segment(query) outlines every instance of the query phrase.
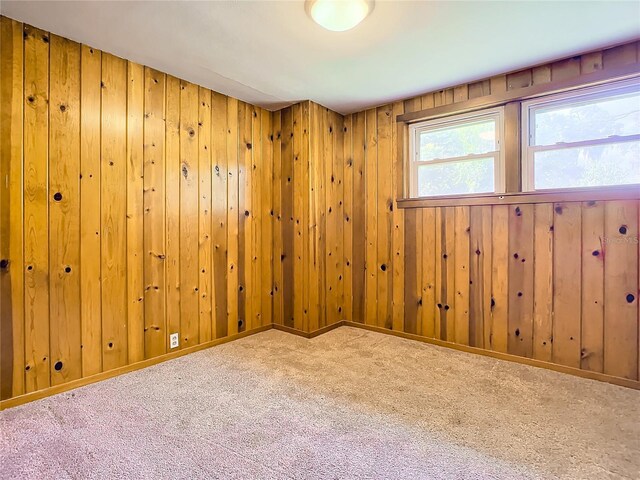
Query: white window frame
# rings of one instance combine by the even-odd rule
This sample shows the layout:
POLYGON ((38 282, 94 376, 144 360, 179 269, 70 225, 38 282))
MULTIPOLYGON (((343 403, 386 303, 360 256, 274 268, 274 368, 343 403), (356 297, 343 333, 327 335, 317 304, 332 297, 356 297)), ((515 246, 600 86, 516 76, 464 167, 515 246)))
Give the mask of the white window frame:
MULTIPOLYGON (((587 146, 592 146, 640 140, 640 135, 618 136, 612 136, 605 139, 597 139, 572 142, 563 142, 548 146, 542 146, 530 145, 535 142, 534 137, 535 133, 533 120, 535 112, 555 105, 577 105, 601 98, 607 98, 614 94, 621 94, 635 92, 640 92, 640 84, 637 79, 609 83, 593 87, 582 88, 553 95, 545 96, 522 102, 521 106, 522 170, 522 181, 523 191, 546 191, 558 189, 535 189, 534 156, 537 151, 566 149, 587 146)), ((563 190, 583 187, 564 187, 560 190, 563 190)), ((605 188, 608 186, 600 186, 599 188, 605 188)))
MULTIPOLYGON (((409 136, 410 140, 409 151, 409 180, 408 184, 410 198, 418 198, 418 166, 423 165, 432 165, 451 162, 470 161, 482 158, 493 157, 494 161, 494 183, 495 191, 485 193, 504 193, 505 189, 504 129, 504 106, 489 108, 474 112, 461 114, 416 123, 409 125, 409 136), (421 133, 428 131, 465 124, 479 120, 484 118, 491 118, 496 120, 496 142, 497 150, 491 152, 424 161, 419 160, 420 151, 416 147, 419 143, 419 138, 421 133)), ((468 194, 460 194, 464 196, 474 196, 482 193, 476 192, 468 194)), ((445 194, 436 196, 449 196, 445 194)), ((453 196, 461 196, 457 194, 453 196)))

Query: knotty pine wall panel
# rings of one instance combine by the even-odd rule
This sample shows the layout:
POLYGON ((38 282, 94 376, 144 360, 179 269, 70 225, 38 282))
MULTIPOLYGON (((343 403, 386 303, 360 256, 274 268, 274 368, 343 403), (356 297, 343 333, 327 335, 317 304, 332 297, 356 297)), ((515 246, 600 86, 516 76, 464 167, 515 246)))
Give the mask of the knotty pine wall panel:
POLYGON ((351 293, 343 319, 470 346, 526 357, 638 381, 638 201, 613 201, 443 207, 396 209, 395 200, 402 197, 403 129, 394 123, 390 136, 387 115, 391 110, 396 115, 539 84, 547 84, 603 69, 638 63, 638 42, 418 96, 412 99, 345 116, 344 155, 345 174, 350 179, 344 197, 351 209, 344 249, 352 262, 345 291, 351 293))
POLYGON ((1 399, 14 397, 170 353, 169 334, 179 333, 181 349, 271 324, 274 285, 272 272, 274 217, 281 197, 273 195, 273 113, 95 49, 2 17, 1 98, 2 200, 1 233, 1 399))
POLYGON ((345 159, 346 136, 350 134, 342 116, 308 100, 275 113, 273 128, 278 140, 273 154, 274 202, 276 206, 273 245, 274 290, 276 309, 281 311, 281 316, 274 312, 273 321, 295 329, 310 332, 345 319, 347 299, 351 303, 351 281, 347 282, 347 271, 351 271, 351 211, 353 199, 350 187, 347 201, 344 183, 353 184, 352 166, 345 159))
POLYGON ((1 191, 1 398, 7 398, 169 353, 169 333, 180 333, 180 348, 221 338, 273 322, 308 332, 345 320, 638 380, 638 201, 607 201, 555 204, 399 209, 396 200, 402 196, 404 133, 394 120, 400 114, 538 84, 547 84, 595 71, 638 62, 638 44, 633 43, 446 89, 345 116, 308 101, 272 113, 159 72, 2 17, 1 147, 3 179, 1 191))
POLYGON ((631 379, 638 379, 638 241, 638 200, 629 200, 504 206, 419 208, 406 210, 405 232, 406 236, 404 331, 429 337, 631 379), (445 234, 433 236, 434 220, 436 226, 445 234), (432 327, 432 310, 435 301, 436 325, 432 327), (455 229, 446 228, 453 216, 455 229), (434 262, 443 266, 434 269, 434 262), (431 293, 433 283, 438 287, 431 293))

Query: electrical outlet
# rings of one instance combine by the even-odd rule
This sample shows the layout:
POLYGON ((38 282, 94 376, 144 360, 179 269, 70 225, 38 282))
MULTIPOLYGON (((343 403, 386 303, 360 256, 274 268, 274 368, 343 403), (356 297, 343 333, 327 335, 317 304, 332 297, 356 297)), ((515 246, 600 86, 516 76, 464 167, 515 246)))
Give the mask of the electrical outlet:
POLYGON ((179 334, 177 333, 172 333, 174 334, 170 334, 170 347, 171 349, 176 348, 179 346, 179 334))

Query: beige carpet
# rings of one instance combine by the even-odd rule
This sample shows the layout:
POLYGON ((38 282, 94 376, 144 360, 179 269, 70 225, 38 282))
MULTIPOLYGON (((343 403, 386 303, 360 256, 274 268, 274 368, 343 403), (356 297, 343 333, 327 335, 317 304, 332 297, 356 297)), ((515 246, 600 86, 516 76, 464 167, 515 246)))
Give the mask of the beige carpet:
POLYGON ((273 330, 0 413, 0 477, 4 479, 31 478, 106 478, 379 479, 564 478, 569 479, 638 478, 640 467, 640 392, 633 390, 343 326, 311 341, 273 330))

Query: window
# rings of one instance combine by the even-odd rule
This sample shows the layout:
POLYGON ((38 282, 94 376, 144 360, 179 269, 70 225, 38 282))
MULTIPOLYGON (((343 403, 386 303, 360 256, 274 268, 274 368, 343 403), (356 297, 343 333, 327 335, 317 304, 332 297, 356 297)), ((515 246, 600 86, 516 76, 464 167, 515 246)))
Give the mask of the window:
POLYGON ((527 101, 522 104, 523 189, 536 190, 632 184, 640 184, 640 84, 636 81, 622 82, 527 101))
POLYGON ((410 154, 409 177, 410 197, 416 197, 504 192, 504 165, 502 149, 503 125, 503 108, 497 108, 414 124, 410 126, 410 154))

